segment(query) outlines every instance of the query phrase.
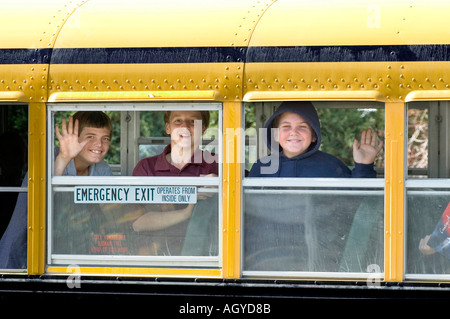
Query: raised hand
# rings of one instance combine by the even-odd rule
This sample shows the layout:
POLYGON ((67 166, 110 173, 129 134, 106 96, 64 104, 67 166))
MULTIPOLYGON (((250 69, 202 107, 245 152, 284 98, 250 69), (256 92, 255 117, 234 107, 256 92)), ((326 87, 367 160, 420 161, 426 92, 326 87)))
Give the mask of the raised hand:
POLYGON ((54 175, 62 175, 69 162, 79 154, 84 147, 88 142, 88 140, 85 140, 79 143, 78 130, 79 125, 77 120, 73 124, 73 118, 69 117, 68 125, 66 125, 66 121, 64 118, 62 122, 61 133, 57 124, 55 130, 56 136, 59 141, 60 145, 60 150, 58 155, 55 161, 55 170, 54 175))
POLYGON ((353 144, 353 155, 355 163, 365 164, 369 164, 373 163, 377 154, 379 153, 383 146, 383 141, 378 142, 377 137, 377 133, 372 131, 371 129, 361 131, 361 138, 359 143, 356 138, 353 144))

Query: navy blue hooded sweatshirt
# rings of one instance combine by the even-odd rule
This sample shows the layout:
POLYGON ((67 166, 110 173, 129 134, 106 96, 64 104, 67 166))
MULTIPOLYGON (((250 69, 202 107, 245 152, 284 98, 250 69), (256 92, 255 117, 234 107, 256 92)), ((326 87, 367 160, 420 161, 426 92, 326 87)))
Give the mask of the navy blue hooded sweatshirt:
POLYGON ((324 177, 345 178, 349 177, 362 178, 371 178, 376 177, 376 173, 372 164, 365 164, 355 163, 355 167, 352 172, 343 162, 332 155, 319 150, 321 142, 320 124, 318 114, 312 103, 304 101, 292 101, 288 102, 283 102, 269 119, 265 126, 265 141, 271 153, 269 156, 259 159, 252 167, 248 177, 324 177), (296 113, 309 123, 316 135, 316 141, 311 143, 308 149, 303 153, 295 157, 291 158, 286 157, 282 152, 281 146, 277 149, 273 149, 272 144, 272 134, 273 122, 276 117, 285 112, 296 113))

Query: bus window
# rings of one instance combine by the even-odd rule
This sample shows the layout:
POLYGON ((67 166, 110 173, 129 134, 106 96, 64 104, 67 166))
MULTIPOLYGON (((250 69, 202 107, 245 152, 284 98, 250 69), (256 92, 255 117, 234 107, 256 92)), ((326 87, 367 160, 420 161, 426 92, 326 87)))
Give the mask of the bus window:
POLYGON ((449 161, 450 147, 448 126, 450 122, 450 103, 446 101, 439 101, 427 102, 409 102, 407 111, 408 117, 408 179, 406 183, 407 197, 407 263, 406 270, 407 276, 412 277, 450 273, 450 255, 447 251, 446 247, 449 235, 447 225, 450 214, 448 206, 449 202, 449 186, 450 170, 449 161))
POLYGON ((272 103, 249 103, 245 105, 246 131, 245 145, 246 175, 244 182, 244 210, 243 263, 244 275, 257 276, 261 271, 272 272, 277 276, 305 276, 311 272, 341 273, 337 276, 352 276, 356 273, 367 273, 370 265, 376 265, 379 271, 383 272, 383 236, 384 164, 382 146, 384 127, 384 106, 378 103, 332 102, 292 102, 272 103), (354 163, 353 144, 356 138, 359 142, 354 146, 363 148, 360 138, 361 131, 371 128, 373 154, 372 163, 354 163), (269 138, 267 130, 277 126, 269 138), (265 126, 274 119, 278 124, 265 126), (270 139, 271 151, 266 150, 270 139))
MULTIPOLYGON (((52 176, 49 216, 49 260, 52 265, 70 264, 89 265, 158 266, 210 266, 219 267, 220 180, 221 104, 181 104, 156 104, 111 106, 112 112, 101 110, 113 120, 113 135, 118 134, 121 141, 114 146, 115 137, 110 137, 109 148, 113 153, 104 157, 104 166, 114 162, 116 172, 112 168, 108 176, 98 176, 89 170, 89 176, 76 176, 67 172, 66 176, 52 176), (116 126, 120 128, 119 132, 114 131, 116 126)), ((61 115, 62 106, 51 105, 48 118, 56 121, 61 115)), ((58 136, 51 129, 52 143, 56 143, 58 136)), ((100 166, 95 169, 101 175, 108 170, 100 166)), ((100 111, 87 107, 77 106, 87 112, 100 111)), ((54 164, 49 163, 50 171, 56 172, 56 159, 54 164)), ((94 155, 86 155, 84 159, 99 158, 94 155)), ((54 148, 53 159, 58 150, 54 148)), ((99 154, 104 150, 97 149, 99 154)))
POLYGON ((25 177, 27 172, 28 158, 28 107, 24 105, 0 105, 0 201, 1 205, 0 210, 0 269, 21 269, 26 268, 27 236, 27 180, 25 177))

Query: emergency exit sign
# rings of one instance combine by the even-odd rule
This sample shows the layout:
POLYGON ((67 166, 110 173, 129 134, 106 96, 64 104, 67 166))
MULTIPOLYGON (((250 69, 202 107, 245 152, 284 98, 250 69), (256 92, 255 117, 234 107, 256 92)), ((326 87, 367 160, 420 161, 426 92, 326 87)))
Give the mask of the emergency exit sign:
POLYGON ((74 190, 74 203, 149 203, 162 204, 166 203, 193 204, 197 202, 197 186, 76 186, 74 190))

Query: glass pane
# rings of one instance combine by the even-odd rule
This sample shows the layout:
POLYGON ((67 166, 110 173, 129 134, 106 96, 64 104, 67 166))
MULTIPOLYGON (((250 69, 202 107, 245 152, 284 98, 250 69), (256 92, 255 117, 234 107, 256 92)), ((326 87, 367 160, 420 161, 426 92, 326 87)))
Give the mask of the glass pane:
POLYGON ((164 119, 164 112, 159 111, 141 111, 139 121, 140 132, 140 136, 157 137, 167 137, 165 124, 164 119))
POLYGON ((407 222, 406 253, 406 274, 416 278, 423 278, 427 275, 441 275, 450 273, 450 253, 447 246, 450 235, 450 230, 447 226, 450 219, 449 197, 450 193, 449 182, 450 163, 448 159, 450 153, 449 142, 450 103, 446 101, 423 101, 408 103, 408 170, 406 214, 407 222))
POLYGON ((428 131, 429 133, 428 124, 428 117, 429 113, 427 108, 410 108, 408 110, 408 177, 418 177, 422 178, 428 176, 428 158, 429 140, 428 131))
POLYGON ((415 189, 407 192, 407 223, 408 227, 407 232, 407 273, 412 274, 450 274, 450 254, 447 247, 450 236, 447 217, 450 217, 449 201, 450 189, 415 189), (426 239, 428 235, 431 239, 426 239))
POLYGON ((408 104, 408 178, 450 178, 450 163, 449 159, 450 151, 450 145, 448 142, 450 139, 450 132, 448 129, 450 121, 450 102, 446 101, 423 101, 419 102, 413 102, 408 104))
MULTIPOLYGON (((139 159, 160 154, 167 145, 171 143, 171 139, 170 135, 166 133, 166 126, 165 121, 168 120, 168 116, 166 112, 156 111, 139 111, 140 120, 139 123, 140 129, 138 141, 138 157, 139 159)), ((209 151, 209 152, 217 154, 219 153, 218 145, 219 135, 219 112, 211 110, 209 112, 209 120, 201 137, 200 144, 200 149, 209 151)))
MULTIPOLYGON (((155 104, 143 105, 124 104, 122 110, 95 112, 95 106, 84 112, 82 107, 78 112, 79 134, 78 142, 72 135, 70 140, 66 140, 57 134, 53 125, 49 125, 50 144, 60 142, 59 153, 55 146, 54 154, 75 155, 67 165, 67 157, 57 155, 52 168, 59 173, 62 166, 68 173, 53 174, 48 214, 48 252, 49 264, 56 265, 72 264, 89 265, 156 266, 219 266, 219 199, 220 179, 201 179, 200 175, 219 176, 218 162, 208 162, 219 159, 197 151, 197 147, 217 151, 220 139, 219 104, 208 106, 204 104, 189 114, 176 109, 185 107, 181 103, 167 108, 168 112, 159 111, 164 107, 155 104), (105 167, 119 164, 121 178, 112 175, 105 167), (78 154, 69 151, 76 148, 82 136, 88 141, 78 154), (113 137, 110 141, 103 131, 111 129, 105 114, 112 120, 113 137), (183 156, 196 162, 189 162, 182 166, 179 160, 183 156), (210 116, 210 130, 206 130, 206 121, 210 116), (172 183, 163 177, 169 175, 174 178, 172 183), (83 183, 81 175, 89 175, 83 183), (139 129, 132 124, 139 120, 139 129), (204 122, 199 125, 199 114, 204 122), (121 152, 117 158, 123 163, 113 160, 121 152)), ((59 124, 74 113, 75 105, 63 110, 60 105, 49 105, 49 120, 59 124)), ((49 148, 49 159, 53 155, 53 148, 49 148)))
POLYGON ((247 187, 245 191, 245 207, 244 270, 255 271, 290 271, 323 272, 367 272, 367 266, 376 264, 382 272, 383 266, 383 192, 371 190, 358 191, 346 190, 286 188, 264 187, 247 187))
POLYGON ((139 160, 143 159, 144 158, 152 156, 155 156, 162 153, 167 144, 148 145, 142 144, 140 145, 139 146, 139 160))
MULTIPOLYGON (((167 145, 170 144, 170 137, 165 140, 155 139, 155 142, 151 141, 151 144, 139 144, 139 160, 144 158, 158 155, 162 153, 167 145)), ((205 150, 213 154, 218 154, 217 147, 217 141, 209 138, 203 138, 202 136, 202 140, 203 144, 199 146, 201 150, 205 150)), ((150 140, 149 138, 145 140, 150 140)))
MULTIPOLYGON (((380 103, 354 102, 314 102, 312 104, 316 111, 320 127, 315 128, 313 138, 307 149, 292 157, 296 158, 309 152, 308 156, 315 155, 320 151, 335 157, 351 170, 355 165, 353 146, 355 139, 360 140, 362 131, 370 129, 377 134, 377 142, 384 140, 385 114, 384 105, 380 103), (317 147, 312 146, 317 141, 317 147)), ((270 154, 267 141, 270 132, 265 127, 269 121, 272 125, 278 121, 270 119, 273 114, 277 114, 281 102, 267 102, 265 103, 245 103, 245 165, 246 175, 250 172, 253 165, 257 160, 272 160, 270 154)), ((377 177, 384 177, 384 147, 382 147, 374 158, 374 168, 377 173, 377 177)), ((307 111, 302 110, 302 105, 293 110, 299 113, 304 112, 308 115, 307 111)), ((308 177, 312 173, 305 174, 297 173, 298 177, 308 177)), ((323 177, 343 177, 341 176, 319 176, 323 177)), ((312 118, 316 118, 315 114, 312 118)))
MULTIPOLYGON (((2 151, 0 153, 0 187, 8 186, 19 187, 27 170, 27 155, 28 151, 27 146, 27 139, 17 132, 11 131, 0 134, 0 146, 2 151)), ((24 127, 25 132, 28 131, 28 127, 24 127)))
MULTIPOLYGON (((54 211, 52 219, 52 254, 79 255, 166 256, 218 256, 218 187, 198 187, 197 204, 172 203, 190 200, 188 193, 183 191, 184 195, 174 192, 175 195, 166 195, 161 198, 169 203, 150 204, 130 203, 106 203, 102 204, 88 203, 74 203, 74 191, 63 191, 54 193, 54 211)), ((150 192, 145 193, 143 186, 141 190, 130 189, 129 197, 134 190, 143 201, 151 196, 150 192)), ((112 196, 110 192, 90 196, 104 196, 99 199, 105 201, 112 196)), ((117 196, 126 196, 118 191, 117 196)), ((158 187, 154 186, 155 195, 158 187)), ((114 263, 114 259, 110 259, 110 263, 114 263)))
POLYGON ((0 238, 7 227, 17 201, 18 193, 1 187, 20 187, 27 170, 27 157, 28 150, 27 146, 28 116, 26 106, 0 105, 0 200, 1 205, 0 210, 0 238))

